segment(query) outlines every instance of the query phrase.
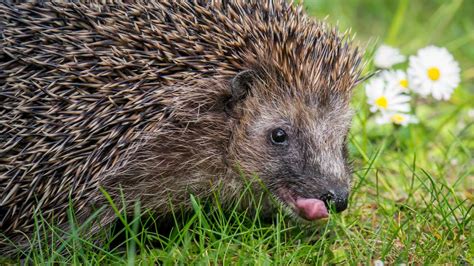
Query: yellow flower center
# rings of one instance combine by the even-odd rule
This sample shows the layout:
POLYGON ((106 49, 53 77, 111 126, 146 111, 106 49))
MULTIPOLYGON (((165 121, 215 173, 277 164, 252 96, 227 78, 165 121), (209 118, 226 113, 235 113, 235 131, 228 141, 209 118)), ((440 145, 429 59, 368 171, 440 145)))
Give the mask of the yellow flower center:
POLYGON ((429 78, 434 81, 438 80, 440 77, 440 72, 438 68, 436 67, 432 67, 428 69, 427 73, 429 78))
POLYGON ((405 89, 409 88, 408 87, 408 80, 406 79, 401 79, 399 83, 401 87, 403 87, 405 89))
POLYGON ((385 96, 382 96, 378 98, 375 101, 375 105, 382 108, 386 109, 388 106, 388 102, 385 96))
POLYGON ((405 121, 406 118, 403 116, 399 114, 396 114, 392 115, 390 119, 393 123, 398 124, 400 124, 405 121))

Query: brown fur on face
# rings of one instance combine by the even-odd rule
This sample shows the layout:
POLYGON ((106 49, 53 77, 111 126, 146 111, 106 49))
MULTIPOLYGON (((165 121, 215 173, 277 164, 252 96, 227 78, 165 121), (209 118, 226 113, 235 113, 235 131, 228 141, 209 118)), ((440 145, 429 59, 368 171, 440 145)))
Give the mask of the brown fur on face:
POLYGON ((347 102, 338 95, 325 95, 323 91, 316 94, 302 92, 291 97, 284 94, 269 94, 270 86, 292 86, 287 83, 283 84, 278 84, 261 80, 254 85, 257 92, 250 95, 242 105, 243 112, 241 117, 234 126, 232 140, 229 151, 230 157, 247 173, 256 173, 264 182, 266 186, 275 197, 287 205, 292 205, 283 199, 280 190, 289 191, 293 197, 316 198, 324 198, 329 192, 335 193, 344 199, 348 197, 350 182, 350 171, 347 160, 345 139, 348 132, 352 115, 347 102), (283 129, 288 135, 287 144, 282 146, 272 143, 271 138, 272 131, 279 128, 283 129), (263 95, 258 93, 264 91, 263 95))
MULTIPOLYGON (((107 205, 98 187, 104 187, 118 201, 121 187, 128 202, 140 200, 145 208, 154 209, 158 215, 168 212, 170 204, 189 208, 189 193, 205 198, 219 189, 226 202, 239 195, 242 184, 237 168, 243 169, 245 175, 258 174, 278 199, 281 187, 288 187, 287 192, 306 197, 322 197, 325 192, 336 188, 347 194, 349 178, 344 156, 344 139, 349 123, 348 101, 359 74, 360 56, 346 38, 324 24, 308 17, 301 9, 281 0, 228 0, 180 1, 140 1, 107 5, 92 1, 85 3, 46 3, 0 4, 0 196, 0 229, 5 235, 22 244, 34 228, 34 214, 42 213, 46 220, 55 218, 60 225, 67 226, 66 210, 71 199, 80 219, 86 218, 93 208, 107 205), (289 134, 289 144, 286 150, 278 150, 268 142, 269 132, 276 126, 284 128, 289 134)), ((104 222, 111 222, 114 217, 112 213, 105 213, 104 222)))

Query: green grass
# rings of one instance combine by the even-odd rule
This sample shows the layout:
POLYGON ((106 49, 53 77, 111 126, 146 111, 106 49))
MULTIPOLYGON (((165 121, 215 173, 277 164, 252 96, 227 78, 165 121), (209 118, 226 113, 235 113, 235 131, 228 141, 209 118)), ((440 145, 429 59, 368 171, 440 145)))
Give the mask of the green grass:
MULTIPOLYGON (((27 254, 26 258, 36 264, 58 263, 123 264, 153 264, 158 261, 167 264, 307 264, 372 264, 376 259, 391 264, 403 263, 452 264, 474 263, 474 239, 472 233, 472 223, 474 183, 474 118, 468 116, 468 111, 474 108, 474 1, 436 1, 308 0, 304 3, 312 15, 321 18, 329 15, 328 20, 343 30, 350 28, 357 33, 357 41, 368 46, 369 54, 375 43, 385 42, 398 47, 407 54, 413 54, 418 49, 431 44, 447 47, 461 64, 463 82, 448 102, 426 101, 416 107, 420 120, 419 124, 404 128, 376 126, 370 116, 361 87, 353 98, 353 106, 356 111, 350 136, 350 152, 355 165, 354 186, 348 210, 339 215, 332 215, 329 220, 309 226, 294 224, 280 212, 272 223, 263 222, 256 216, 238 212, 226 213, 218 207, 210 211, 192 197, 195 214, 183 221, 178 220, 170 235, 160 235, 154 230, 141 228, 138 214, 133 218, 122 216, 121 220, 126 224, 123 245, 115 249, 105 235, 99 243, 80 234, 88 228, 73 227, 67 239, 60 241, 59 248, 47 243, 27 254)), ((39 234, 46 232, 50 235, 52 226, 39 222, 39 234)), ((62 232, 57 232, 54 238, 58 239, 62 232)))

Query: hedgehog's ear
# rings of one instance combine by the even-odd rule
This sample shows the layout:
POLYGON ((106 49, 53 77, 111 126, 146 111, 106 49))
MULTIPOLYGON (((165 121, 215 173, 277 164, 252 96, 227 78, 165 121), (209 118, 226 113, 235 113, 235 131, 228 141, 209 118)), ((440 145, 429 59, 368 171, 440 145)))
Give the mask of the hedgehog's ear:
POLYGON ((236 107, 248 94, 256 78, 256 73, 252 70, 245 70, 238 73, 235 77, 231 79, 230 85, 231 95, 226 104, 226 113, 233 117, 237 113, 236 107))
POLYGON ((231 81, 231 87, 232 99, 235 100, 239 101, 245 98, 250 90, 251 86, 254 81, 256 76, 254 71, 252 70, 244 70, 246 71, 239 72, 231 81))

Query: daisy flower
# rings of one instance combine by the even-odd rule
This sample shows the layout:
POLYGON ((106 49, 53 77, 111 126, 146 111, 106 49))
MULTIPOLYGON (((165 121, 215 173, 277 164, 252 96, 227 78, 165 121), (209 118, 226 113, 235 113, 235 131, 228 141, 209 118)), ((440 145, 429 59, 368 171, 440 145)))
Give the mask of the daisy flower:
POLYGON ((396 87, 404 92, 408 92, 409 85, 408 80, 408 78, 406 72, 401 70, 386 70, 381 73, 382 77, 383 76, 387 83, 396 87))
POLYGON ((406 57, 400 53, 401 52, 397 49, 387 45, 382 45, 375 51, 374 58, 374 65, 379 68, 389 68, 396 64, 404 62, 406 59, 406 57))
POLYGON ((368 103, 370 106, 370 111, 373 112, 379 111, 386 112, 410 112, 410 107, 409 103, 410 99, 410 96, 403 94, 401 89, 393 84, 388 84, 385 79, 382 75, 378 75, 370 80, 370 82, 366 85, 365 90, 368 99, 368 103))
POLYGON ((376 118, 375 121, 376 123, 381 125, 383 124, 387 124, 392 123, 396 125, 406 126, 406 125, 410 124, 414 124, 418 123, 418 119, 413 115, 404 113, 396 112, 392 113, 383 113, 376 118))
POLYGON ((447 49, 434 46, 428 46, 428 47, 420 49, 415 56, 410 56, 409 63, 408 74, 411 88, 416 92, 423 96, 427 96, 431 94, 436 100, 448 100, 454 90, 460 84, 460 70, 459 66, 447 49))

